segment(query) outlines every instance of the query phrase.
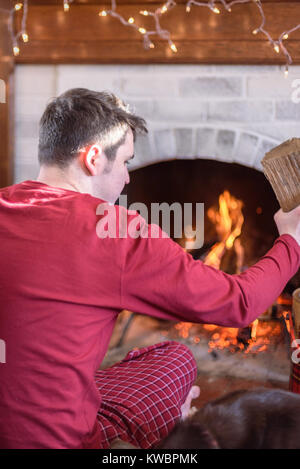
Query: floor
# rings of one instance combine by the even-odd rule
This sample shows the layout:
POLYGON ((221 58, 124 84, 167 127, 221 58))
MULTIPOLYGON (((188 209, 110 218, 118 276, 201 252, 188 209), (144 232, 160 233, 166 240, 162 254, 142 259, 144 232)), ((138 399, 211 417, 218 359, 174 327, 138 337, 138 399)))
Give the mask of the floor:
POLYGON ((131 350, 136 347, 143 347, 166 340, 175 340, 186 344, 191 350, 196 360, 198 367, 198 376, 195 384, 199 385, 201 390, 200 396, 191 403, 198 409, 205 403, 237 389, 251 389, 259 387, 288 389, 290 370, 290 363, 288 339, 281 323, 272 321, 261 323, 261 330, 265 336, 260 337, 260 332, 251 350, 240 350, 234 345, 220 351, 217 347, 213 350, 208 345, 216 342, 212 337, 218 337, 227 331, 217 329, 210 331, 204 330, 202 325, 177 325, 173 322, 167 321, 161 321, 141 315, 135 315, 126 333, 122 344, 118 344, 127 321, 130 316, 130 312, 124 311, 120 316, 115 328, 108 351, 100 368, 104 369, 119 361, 131 350), (267 346, 262 343, 269 342, 267 346))

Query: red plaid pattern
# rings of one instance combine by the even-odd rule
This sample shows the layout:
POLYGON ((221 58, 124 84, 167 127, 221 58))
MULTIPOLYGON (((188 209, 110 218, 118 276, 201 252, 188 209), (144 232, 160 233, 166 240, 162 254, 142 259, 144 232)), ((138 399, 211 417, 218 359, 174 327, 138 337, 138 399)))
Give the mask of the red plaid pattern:
POLYGON ((146 449, 152 447, 167 435, 181 416, 181 408, 197 376, 197 365, 191 352, 185 345, 172 341, 166 341, 147 347, 130 351, 122 361, 107 369, 97 371, 95 376, 96 384, 102 397, 101 408, 98 413, 98 420, 102 434, 101 449, 109 448, 111 441, 117 438, 127 441, 138 447, 146 449))

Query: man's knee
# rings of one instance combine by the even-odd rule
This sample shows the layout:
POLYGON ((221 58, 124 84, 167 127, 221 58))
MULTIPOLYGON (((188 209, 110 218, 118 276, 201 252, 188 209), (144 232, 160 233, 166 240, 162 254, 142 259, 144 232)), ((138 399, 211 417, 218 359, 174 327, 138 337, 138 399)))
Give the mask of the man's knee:
POLYGON ((168 341, 165 346, 162 347, 166 352, 169 356, 174 357, 175 360, 178 359, 182 361, 190 363, 193 367, 197 368, 197 365, 195 359, 191 350, 186 345, 176 341, 168 341))

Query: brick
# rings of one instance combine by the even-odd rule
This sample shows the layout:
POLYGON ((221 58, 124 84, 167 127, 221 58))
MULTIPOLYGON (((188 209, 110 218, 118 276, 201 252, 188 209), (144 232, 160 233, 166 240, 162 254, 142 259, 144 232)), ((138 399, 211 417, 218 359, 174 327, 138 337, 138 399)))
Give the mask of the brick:
POLYGON ((288 139, 299 135, 299 123, 282 122, 278 122, 270 122, 266 124, 261 123, 257 124, 247 124, 247 130, 255 132, 261 136, 268 137, 279 141, 283 141, 288 139))
POLYGON ((300 119, 300 102, 299 104, 293 103, 290 99, 289 101, 285 100, 286 101, 280 101, 276 103, 275 112, 275 118, 279 120, 288 120, 295 121, 295 120, 299 121, 300 119))
POLYGON ((234 131, 224 130, 219 130, 217 134, 216 143, 216 159, 224 161, 232 161, 232 154, 235 141, 235 137, 236 133, 234 131))
POLYGON ((280 70, 280 66, 268 65, 214 65, 214 73, 218 75, 222 75, 226 74, 227 75, 232 74, 236 76, 238 74, 242 75, 251 74, 257 74, 259 75, 263 73, 276 73, 280 70))
POLYGON ((234 161, 247 166, 252 167, 254 163, 257 151, 257 146, 259 139, 258 137, 251 134, 245 133, 241 133, 238 140, 237 146, 234 153, 234 161))
POLYGON ((175 136, 173 130, 166 129, 168 130, 154 130, 154 139, 156 151, 156 159, 157 161, 165 159, 172 159, 176 157, 176 143, 175 136))
POLYGON ((205 75, 214 73, 214 66, 212 65, 198 64, 200 65, 194 64, 152 64, 150 66, 149 73, 157 75, 161 75, 162 74, 167 75, 171 75, 176 77, 178 75, 188 75, 192 76, 204 74, 205 75))
POLYGON ((16 164, 14 170, 14 184, 16 184, 25 180, 35 180, 37 177, 39 173, 39 168, 38 164, 16 164))
POLYGON ((38 139, 39 129, 39 124, 38 119, 33 120, 29 120, 23 119, 24 120, 17 121, 15 124, 15 134, 17 139, 29 138, 33 138, 38 139))
POLYGON ((197 157, 202 158, 216 158, 216 130, 208 128, 198 128, 196 135, 196 148, 195 152, 197 157))
POLYGON ((254 164, 255 168, 261 171, 262 171, 262 168, 261 161, 265 154, 273 148, 279 144, 279 142, 276 143, 276 142, 265 139, 263 139, 260 143, 257 151, 256 158, 254 162, 254 164))
POLYGON ((158 96, 164 97, 177 95, 177 83, 175 79, 168 77, 162 77, 154 80, 152 76, 138 75, 134 75, 129 78, 121 78, 121 92, 124 96, 133 97, 152 97, 156 98, 158 96))
POLYGON ((15 162, 18 163, 29 163, 34 164, 38 161, 37 156, 38 158, 38 141, 37 139, 29 138, 19 138, 16 140, 15 147, 15 162))
POLYGON ((128 104, 129 104, 131 112, 133 112, 138 115, 146 119, 154 120, 154 105, 153 100, 147 99, 149 100, 145 100, 141 99, 141 100, 129 98, 124 101, 128 104))
POLYGON ((185 124, 189 122, 195 124, 195 121, 205 121, 207 117, 208 103, 200 101, 196 101, 193 99, 186 99, 182 100, 178 99, 173 99, 171 100, 165 99, 154 102, 154 115, 155 121, 172 122, 183 123, 185 124))
POLYGON ((205 99, 209 97, 226 98, 238 97, 242 95, 242 79, 239 77, 230 77, 226 78, 218 77, 204 77, 190 78, 188 77, 179 79, 179 92, 181 96, 186 97, 201 97, 205 98, 205 99))
POLYGON ((240 122, 261 122, 270 121, 273 116, 273 103, 269 101, 248 101, 245 100, 241 101, 232 101, 228 102, 224 101, 212 102, 209 103, 208 120, 240 122))
POLYGON ((193 129, 177 128, 179 129, 175 129, 176 151, 176 157, 181 158, 185 158, 192 157, 194 156, 193 141, 193 129))
POLYGON ((134 151, 135 157, 130 163, 128 167, 129 171, 137 169, 139 167, 146 166, 155 159, 156 155, 152 148, 151 139, 151 132, 146 135, 138 135, 135 143, 135 147, 134 151))
POLYGON ((97 65, 59 65, 57 68, 57 88, 56 93, 58 95, 69 89, 79 87, 87 88, 96 91, 102 91, 107 90, 114 93, 122 98, 120 89, 121 85, 121 80, 118 75, 111 70, 111 73, 105 73, 105 68, 97 65))
POLYGON ((29 95, 30 96, 54 96, 56 92, 55 87, 55 83, 56 71, 55 66, 51 65, 17 65, 15 72, 15 90, 16 96, 20 97, 29 95))
POLYGON ((252 98, 290 98, 293 92, 292 83, 295 78, 296 77, 290 76, 286 79, 283 73, 278 72, 278 73, 272 75, 258 76, 252 76, 247 78, 247 95, 252 98))
POLYGON ((50 102, 50 98, 46 96, 43 97, 39 96, 20 96, 16 95, 15 104, 15 117, 18 122, 25 117, 26 117, 28 121, 28 117, 32 117, 32 120, 36 120, 40 118, 45 110, 46 106, 50 102))

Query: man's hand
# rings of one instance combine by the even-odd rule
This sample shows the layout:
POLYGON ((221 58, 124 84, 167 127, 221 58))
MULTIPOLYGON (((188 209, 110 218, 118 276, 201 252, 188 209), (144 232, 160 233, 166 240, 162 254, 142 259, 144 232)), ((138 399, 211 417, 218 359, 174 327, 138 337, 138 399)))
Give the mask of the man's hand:
POLYGON ((300 206, 299 206, 289 212, 283 212, 282 209, 275 213, 274 220, 276 224, 278 229, 279 235, 286 234, 290 234, 298 243, 300 246, 300 206))

